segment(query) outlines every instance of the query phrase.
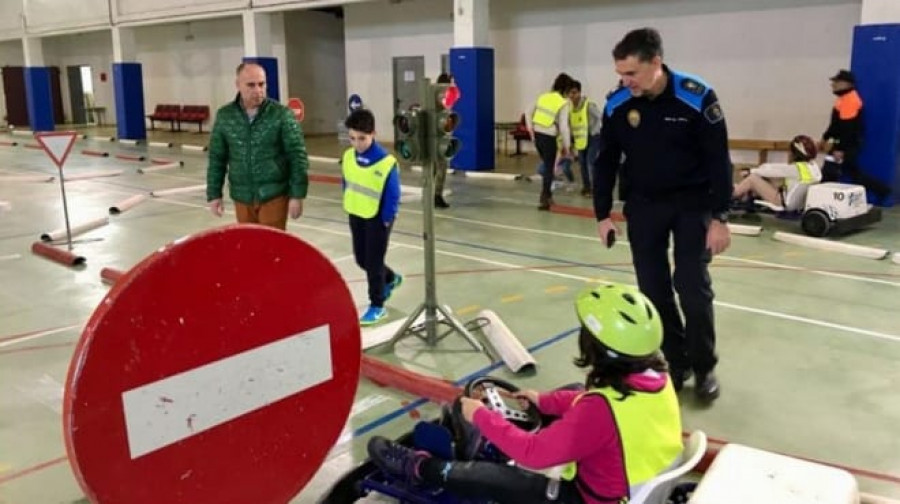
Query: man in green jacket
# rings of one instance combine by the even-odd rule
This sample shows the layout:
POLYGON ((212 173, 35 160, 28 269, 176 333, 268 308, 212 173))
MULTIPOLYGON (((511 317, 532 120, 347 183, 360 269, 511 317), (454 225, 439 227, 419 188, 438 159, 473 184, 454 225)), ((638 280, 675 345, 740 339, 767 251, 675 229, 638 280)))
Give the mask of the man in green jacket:
POLYGON ((231 197, 234 202, 238 223, 256 223, 286 230, 287 215, 294 219, 301 217, 308 186, 308 162, 302 130, 290 109, 266 97, 266 77, 264 69, 256 63, 243 63, 237 67, 236 83, 238 94, 234 101, 220 108, 217 113, 210 140, 207 176, 207 200, 211 212, 220 218, 224 211, 223 186, 227 172, 231 197))

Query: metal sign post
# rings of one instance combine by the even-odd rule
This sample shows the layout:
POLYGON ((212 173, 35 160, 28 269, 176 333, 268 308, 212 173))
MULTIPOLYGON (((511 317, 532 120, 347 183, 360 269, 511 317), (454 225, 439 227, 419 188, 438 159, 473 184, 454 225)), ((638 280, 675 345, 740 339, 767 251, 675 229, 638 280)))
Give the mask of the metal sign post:
POLYGON ((67 206, 67 202, 63 172, 63 166, 69 154, 77 136, 77 132, 67 131, 65 132, 53 132, 39 133, 35 134, 35 138, 57 167, 59 174, 66 229, 68 250, 72 251, 73 247, 71 229, 67 206))

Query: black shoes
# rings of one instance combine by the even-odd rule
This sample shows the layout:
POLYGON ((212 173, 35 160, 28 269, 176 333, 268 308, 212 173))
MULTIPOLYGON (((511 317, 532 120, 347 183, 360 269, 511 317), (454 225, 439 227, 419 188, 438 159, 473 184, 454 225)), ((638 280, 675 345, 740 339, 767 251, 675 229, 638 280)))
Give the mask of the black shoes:
MULTIPOLYGON (((694 387, 695 396, 701 401, 709 404, 720 396, 720 387, 717 379, 713 373, 711 372, 702 375, 697 374, 694 387)), ((689 369, 687 370, 676 370, 672 369, 670 375, 675 392, 680 392, 683 388, 685 383, 693 377, 693 371, 689 369)))
POLYGON ((446 201, 441 195, 436 195, 434 198, 434 204, 435 208, 449 208, 450 206, 446 201))
POLYGON ((695 385, 695 394, 698 399, 704 402, 709 403, 718 398, 720 394, 720 387, 717 379, 713 373, 711 372, 701 376, 698 374, 695 385))

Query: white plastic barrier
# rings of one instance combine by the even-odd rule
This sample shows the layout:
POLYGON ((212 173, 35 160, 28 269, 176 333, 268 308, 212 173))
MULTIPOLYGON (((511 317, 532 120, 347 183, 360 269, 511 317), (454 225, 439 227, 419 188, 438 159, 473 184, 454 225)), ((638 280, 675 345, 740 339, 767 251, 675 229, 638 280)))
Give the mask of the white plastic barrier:
MULTIPOLYGON (((73 226, 71 226, 71 236, 73 237, 109 224, 109 217, 104 217, 73 226)), ((66 228, 61 228, 41 235, 41 240, 45 242, 57 241, 66 238, 67 236, 66 228)))
POLYGON ((148 199, 150 195, 144 194, 137 194, 119 202, 109 208, 109 213, 115 215, 121 214, 148 199))
POLYGON ((186 193, 200 191, 206 189, 206 184, 201 184, 199 185, 189 186, 169 189, 153 191, 149 194, 154 197, 159 197, 169 195, 186 193))
POLYGON ((496 313, 491 310, 486 309, 479 312, 478 317, 490 321, 482 330, 490 343, 510 370, 516 373, 523 371, 532 371, 536 365, 536 361, 508 327, 499 317, 496 313))
POLYGON ((885 259, 889 254, 888 250, 832 241, 827 239, 815 238, 796 234, 777 231, 773 236, 773 239, 786 243, 844 254, 878 260, 885 259))

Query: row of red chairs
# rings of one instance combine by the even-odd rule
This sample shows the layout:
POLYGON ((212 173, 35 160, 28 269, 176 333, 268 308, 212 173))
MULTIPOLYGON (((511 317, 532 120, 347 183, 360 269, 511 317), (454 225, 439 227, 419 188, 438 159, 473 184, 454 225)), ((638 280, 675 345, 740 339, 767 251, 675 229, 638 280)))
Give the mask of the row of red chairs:
POLYGON ((170 123, 170 129, 173 131, 181 131, 181 123, 194 123, 198 124, 199 132, 202 132, 202 125, 210 118, 210 107, 205 105, 188 105, 166 104, 158 104, 152 114, 146 115, 151 122, 151 129, 155 129, 155 121, 166 121, 170 123))

